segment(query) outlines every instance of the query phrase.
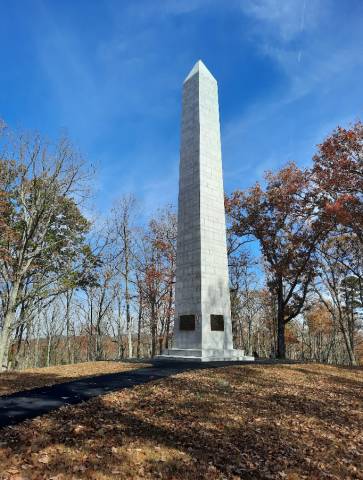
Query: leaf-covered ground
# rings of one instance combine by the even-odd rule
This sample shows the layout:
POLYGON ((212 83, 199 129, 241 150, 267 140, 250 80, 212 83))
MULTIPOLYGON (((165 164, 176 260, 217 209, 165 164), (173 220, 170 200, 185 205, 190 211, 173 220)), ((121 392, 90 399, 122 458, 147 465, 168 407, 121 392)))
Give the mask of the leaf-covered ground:
POLYGON ((62 480, 69 479, 197 479, 363 479, 362 397, 363 370, 313 365, 248 365, 186 372, 172 377, 104 396, 76 406, 67 406, 49 415, 0 431, 0 478, 13 480, 40 479, 62 480))
POLYGON ((80 378, 89 377, 112 373, 120 372, 142 367, 141 363, 126 363, 107 361, 101 361, 97 362, 91 362, 42 368, 28 369, 20 371, 12 371, 0 373, 0 396, 25 390, 71 381, 80 378))

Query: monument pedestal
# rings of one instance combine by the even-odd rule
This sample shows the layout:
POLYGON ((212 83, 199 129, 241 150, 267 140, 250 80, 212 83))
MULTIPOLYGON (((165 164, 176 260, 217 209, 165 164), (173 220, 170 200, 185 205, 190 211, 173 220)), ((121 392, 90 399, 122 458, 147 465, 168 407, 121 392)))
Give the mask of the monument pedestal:
POLYGON ((156 356, 156 360, 185 361, 195 362, 226 361, 254 361, 254 357, 245 355, 244 350, 230 349, 222 349, 224 350, 216 349, 181 349, 175 348, 173 349, 168 349, 161 355, 156 356))

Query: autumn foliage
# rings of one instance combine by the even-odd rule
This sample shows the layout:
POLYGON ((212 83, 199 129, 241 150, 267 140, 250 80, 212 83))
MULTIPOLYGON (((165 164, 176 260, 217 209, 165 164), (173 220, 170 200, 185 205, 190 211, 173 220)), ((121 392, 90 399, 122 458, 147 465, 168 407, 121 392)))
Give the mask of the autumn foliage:
POLYGON ((363 125, 360 121, 348 129, 338 127, 323 143, 319 145, 317 154, 313 157, 314 165, 312 171, 317 190, 318 203, 322 213, 334 224, 340 224, 352 230, 362 242, 363 210, 363 125))
POLYGON ((268 272, 268 286, 276 299, 278 339, 277 352, 279 357, 285 357, 285 325, 293 319, 301 312, 311 283, 315 275, 315 260, 313 255, 316 246, 324 231, 319 219, 315 214, 312 196, 310 189, 310 176, 308 171, 300 170, 293 162, 275 174, 268 172, 265 177, 266 181, 265 189, 258 183, 246 192, 236 191, 226 202, 226 209, 231 221, 233 233, 238 236, 251 236, 258 239, 268 272))
MULTIPOLYGON (((302 314, 307 307, 307 299, 313 296, 319 282, 319 272, 322 272, 322 252, 329 237, 335 245, 343 235, 350 235, 351 239, 356 238, 358 245, 355 260, 361 256, 363 241, 363 125, 359 122, 348 129, 338 127, 318 148, 311 169, 300 169, 292 162, 276 173, 266 172, 264 185, 258 183, 245 191, 236 191, 226 198, 226 210, 229 217, 231 234, 242 239, 256 239, 259 244, 267 274, 266 282, 275 304, 277 339, 277 356, 284 358, 286 353, 285 342, 285 325, 302 314)), ((335 267, 341 276, 353 273, 360 286, 360 299, 358 303, 362 306, 362 265, 341 252, 330 267, 335 267)), ((344 326, 345 320, 339 323, 339 328, 346 340, 347 348, 349 344, 344 326)), ((339 283, 344 281, 343 276, 334 287, 337 295, 341 295, 339 283)), ((320 297, 324 295, 321 284, 318 290, 320 297)), ((359 322, 355 323, 354 331, 359 331, 359 322)), ((349 357, 352 363, 354 356, 351 351, 349 357)))

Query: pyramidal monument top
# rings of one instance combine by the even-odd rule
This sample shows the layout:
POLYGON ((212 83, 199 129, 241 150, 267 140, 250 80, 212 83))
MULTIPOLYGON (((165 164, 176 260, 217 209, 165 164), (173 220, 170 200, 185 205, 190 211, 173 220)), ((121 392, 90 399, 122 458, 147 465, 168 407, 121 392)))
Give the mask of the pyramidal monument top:
POLYGON ((185 79, 184 82, 185 83, 192 77, 197 74, 199 74, 210 77, 211 78, 216 81, 212 74, 201 60, 198 60, 190 72, 185 79))

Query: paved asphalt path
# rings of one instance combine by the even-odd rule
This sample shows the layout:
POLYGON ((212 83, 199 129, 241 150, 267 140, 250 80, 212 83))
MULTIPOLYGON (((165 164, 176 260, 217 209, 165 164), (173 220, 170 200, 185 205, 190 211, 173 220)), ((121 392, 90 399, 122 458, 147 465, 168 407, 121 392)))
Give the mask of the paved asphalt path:
POLYGON ((5 426, 14 425, 24 420, 36 417, 68 404, 78 404, 91 398, 111 392, 158 380, 188 370, 223 367, 229 365, 245 364, 250 362, 216 362, 194 363, 164 362, 153 362, 150 367, 144 367, 129 371, 104 375, 38 388, 0 397, 0 428, 5 426))

